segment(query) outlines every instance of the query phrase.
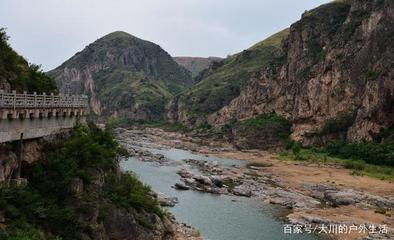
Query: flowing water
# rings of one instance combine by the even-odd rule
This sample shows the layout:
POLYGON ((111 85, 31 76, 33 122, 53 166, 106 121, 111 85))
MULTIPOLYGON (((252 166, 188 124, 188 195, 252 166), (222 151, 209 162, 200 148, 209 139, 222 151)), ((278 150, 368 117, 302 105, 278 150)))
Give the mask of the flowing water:
MULTIPOLYGON (((179 202, 176 206, 168 209, 172 213, 173 213, 178 221, 190 225, 199 230, 204 239, 215 240, 259 240, 264 239, 271 240, 294 239, 317 239, 317 237, 312 235, 284 235, 283 228, 285 222, 279 219, 285 214, 285 209, 265 203, 257 199, 224 195, 217 195, 188 190, 190 191, 183 191, 175 190, 172 186, 181 179, 176 173, 180 168, 180 166, 158 166, 152 163, 140 161, 132 157, 128 161, 124 161, 120 164, 124 170, 130 170, 136 173, 143 182, 151 186, 153 190, 163 193, 168 196, 178 198, 179 202)), ((181 163, 183 159, 193 159, 209 161, 216 161, 220 164, 225 165, 243 165, 244 161, 216 158, 192 154, 191 152, 172 148, 170 149, 144 149, 156 153, 161 153, 171 160, 177 162, 181 163)), ((182 165, 185 169, 188 165, 182 165)))

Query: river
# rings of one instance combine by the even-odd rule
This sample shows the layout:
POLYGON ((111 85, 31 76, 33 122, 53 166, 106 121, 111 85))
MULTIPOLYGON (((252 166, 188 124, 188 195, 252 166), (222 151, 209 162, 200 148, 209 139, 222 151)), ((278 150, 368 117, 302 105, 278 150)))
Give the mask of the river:
POLYGON ((176 217, 178 222, 182 222, 192 226, 198 230, 205 240, 259 240, 264 239, 271 240, 294 239, 319 239, 313 235, 284 234, 283 229, 285 222, 283 218, 287 210, 280 207, 265 203, 254 198, 249 198, 225 195, 218 195, 193 191, 179 191, 171 187, 174 183, 179 182, 179 176, 176 172, 181 168, 190 168, 190 166, 181 163, 183 159, 193 159, 211 161, 216 161, 220 164, 227 165, 240 165, 245 164, 243 161, 203 156, 194 154, 188 151, 173 148, 165 149, 153 149, 143 148, 148 151, 161 154, 180 165, 158 166, 150 162, 143 162, 133 158, 121 162, 122 169, 135 172, 143 182, 151 186, 153 190, 163 193, 169 196, 178 198, 179 202, 176 206, 167 209, 176 217))

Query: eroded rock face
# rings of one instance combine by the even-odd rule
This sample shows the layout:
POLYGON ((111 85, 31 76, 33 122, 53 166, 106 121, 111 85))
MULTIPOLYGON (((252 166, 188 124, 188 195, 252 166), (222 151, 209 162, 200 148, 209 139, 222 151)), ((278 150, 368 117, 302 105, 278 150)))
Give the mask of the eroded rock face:
POLYGON ((0 144, 0 182, 2 182, 11 178, 14 171, 17 167, 18 166, 17 162, 17 158, 15 154, 12 150, 12 146, 8 144, 0 144))
POLYGON ((301 20, 291 26, 289 36, 282 44, 282 49, 271 62, 270 66, 262 70, 241 93, 237 98, 217 112, 208 116, 208 122, 213 125, 219 125, 227 122, 231 119, 245 119, 264 113, 275 113, 285 117, 293 123, 293 131, 292 138, 303 141, 306 146, 315 143, 323 144, 326 139, 320 136, 323 127, 328 120, 338 118, 346 114, 354 116, 343 134, 346 139, 352 142, 373 138, 381 129, 389 127, 393 124, 394 114, 394 35, 394 2, 387 0, 363 1, 357 0, 350 3, 333 2, 305 13, 301 20))
MULTIPOLYGON (((17 143, 2 143, 0 146, 0 182, 12 179, 14 173, 18 167, 17 155, 16 146, 17 143)), ((24 140, 23 145, 23 151, 21 155, 22 157, 22 166, 29 165, 39 160, 42 154, 43 140, 35 139, 33 140, 24 140)))

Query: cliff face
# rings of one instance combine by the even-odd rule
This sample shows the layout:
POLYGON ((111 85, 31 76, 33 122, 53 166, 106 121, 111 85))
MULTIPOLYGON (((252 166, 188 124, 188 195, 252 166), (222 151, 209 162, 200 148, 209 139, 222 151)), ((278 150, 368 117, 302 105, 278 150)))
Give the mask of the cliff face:
MULTIPOLYGON (((18 166, 17 158, 16 153, 16 143, 2 143, 0 146, 0 182, 7 181, 13 178, 13 173, 17 170, 18 166)), ((41 140, 24 140, 24 146, 22 154, 23 156, 23 163, 21 163, 25 165, 30 164, 38 160, 41 156, 41 150, 44 140, 40 139, 41 140)))
POLYGON ((304 13, 302 19, 291 26, 289 37, 282 43, 282 48, 271 61, 269 65, 257 74, 239 96, 226 106, 207 117, 209 124, 219 125, 227 122, 231 119, 241 119, 250 118, 258 114, 267 113, 275 113, 285 117, 292 122, 293 139, 302 140, 305 145, 316 143, 324 143, 331 138, 340 137, 352 142, 364 139, 371 139, 383 128, 391 127, 394 122, 394 30, 394 2, 389 0, 380 0, 366 1, 357 0, 353 1, 336 1, 304 13))
POLYGON ((95 114, 107 118, 112 116, 121 117, 137 120, 143 120, 161 118, 165 103, 175 94, 192 84, 191 74, 185 69, 177 64, 168 53, 155 44, 135 37, 124 32, 114 32, 103 37, 88 46, 82 51, 78 53, 57 68, 47 73, 55 79, 62 93, 85 94, 89 95, 91 111, 95 114))
POLYGON ((209 68, 212 63, 215 62, 219 62, 224 59, 216 57, 209 57, 205 58, 201 57, 174 57, 174 59, 178 64, 182 66, 188 70, 192 73, 192 77, 195 77, 204 70, 209 68))

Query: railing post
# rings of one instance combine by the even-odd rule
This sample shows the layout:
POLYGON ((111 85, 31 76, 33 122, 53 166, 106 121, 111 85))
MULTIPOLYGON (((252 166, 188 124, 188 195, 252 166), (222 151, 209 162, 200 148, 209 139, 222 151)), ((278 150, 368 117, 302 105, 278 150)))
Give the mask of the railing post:
POLYGON ((16 108, 16 90, 14 90, 12 91, 13 95, 13 107, 15 111, 16 108))
POLYGON ((0 90, 1 98, 0 97, 1 100, 0 105, 1 107, 4 106, 4 90, 0 90))
POLYGON ((46 106, 46 93, 44 92, 42 93, 43 97, 43 101, 42 105, 44 106, 41 106, 45 108, 46 106))
POLYGON ((34 108, 38 107, 37 106, 37 93, 35 92, 33 93, 34 97, 34 108))
POLYGON ((24 102, 23 100, 24 104, 23 102, 25 109, 27 106, 27 92, 25 91, 23 92, 24 96, 24 102))
POLYGON ((49 106, 53 108, 54 106, 54 93, 53 92, 49 95, 51 95, 51 106, 49 106))

